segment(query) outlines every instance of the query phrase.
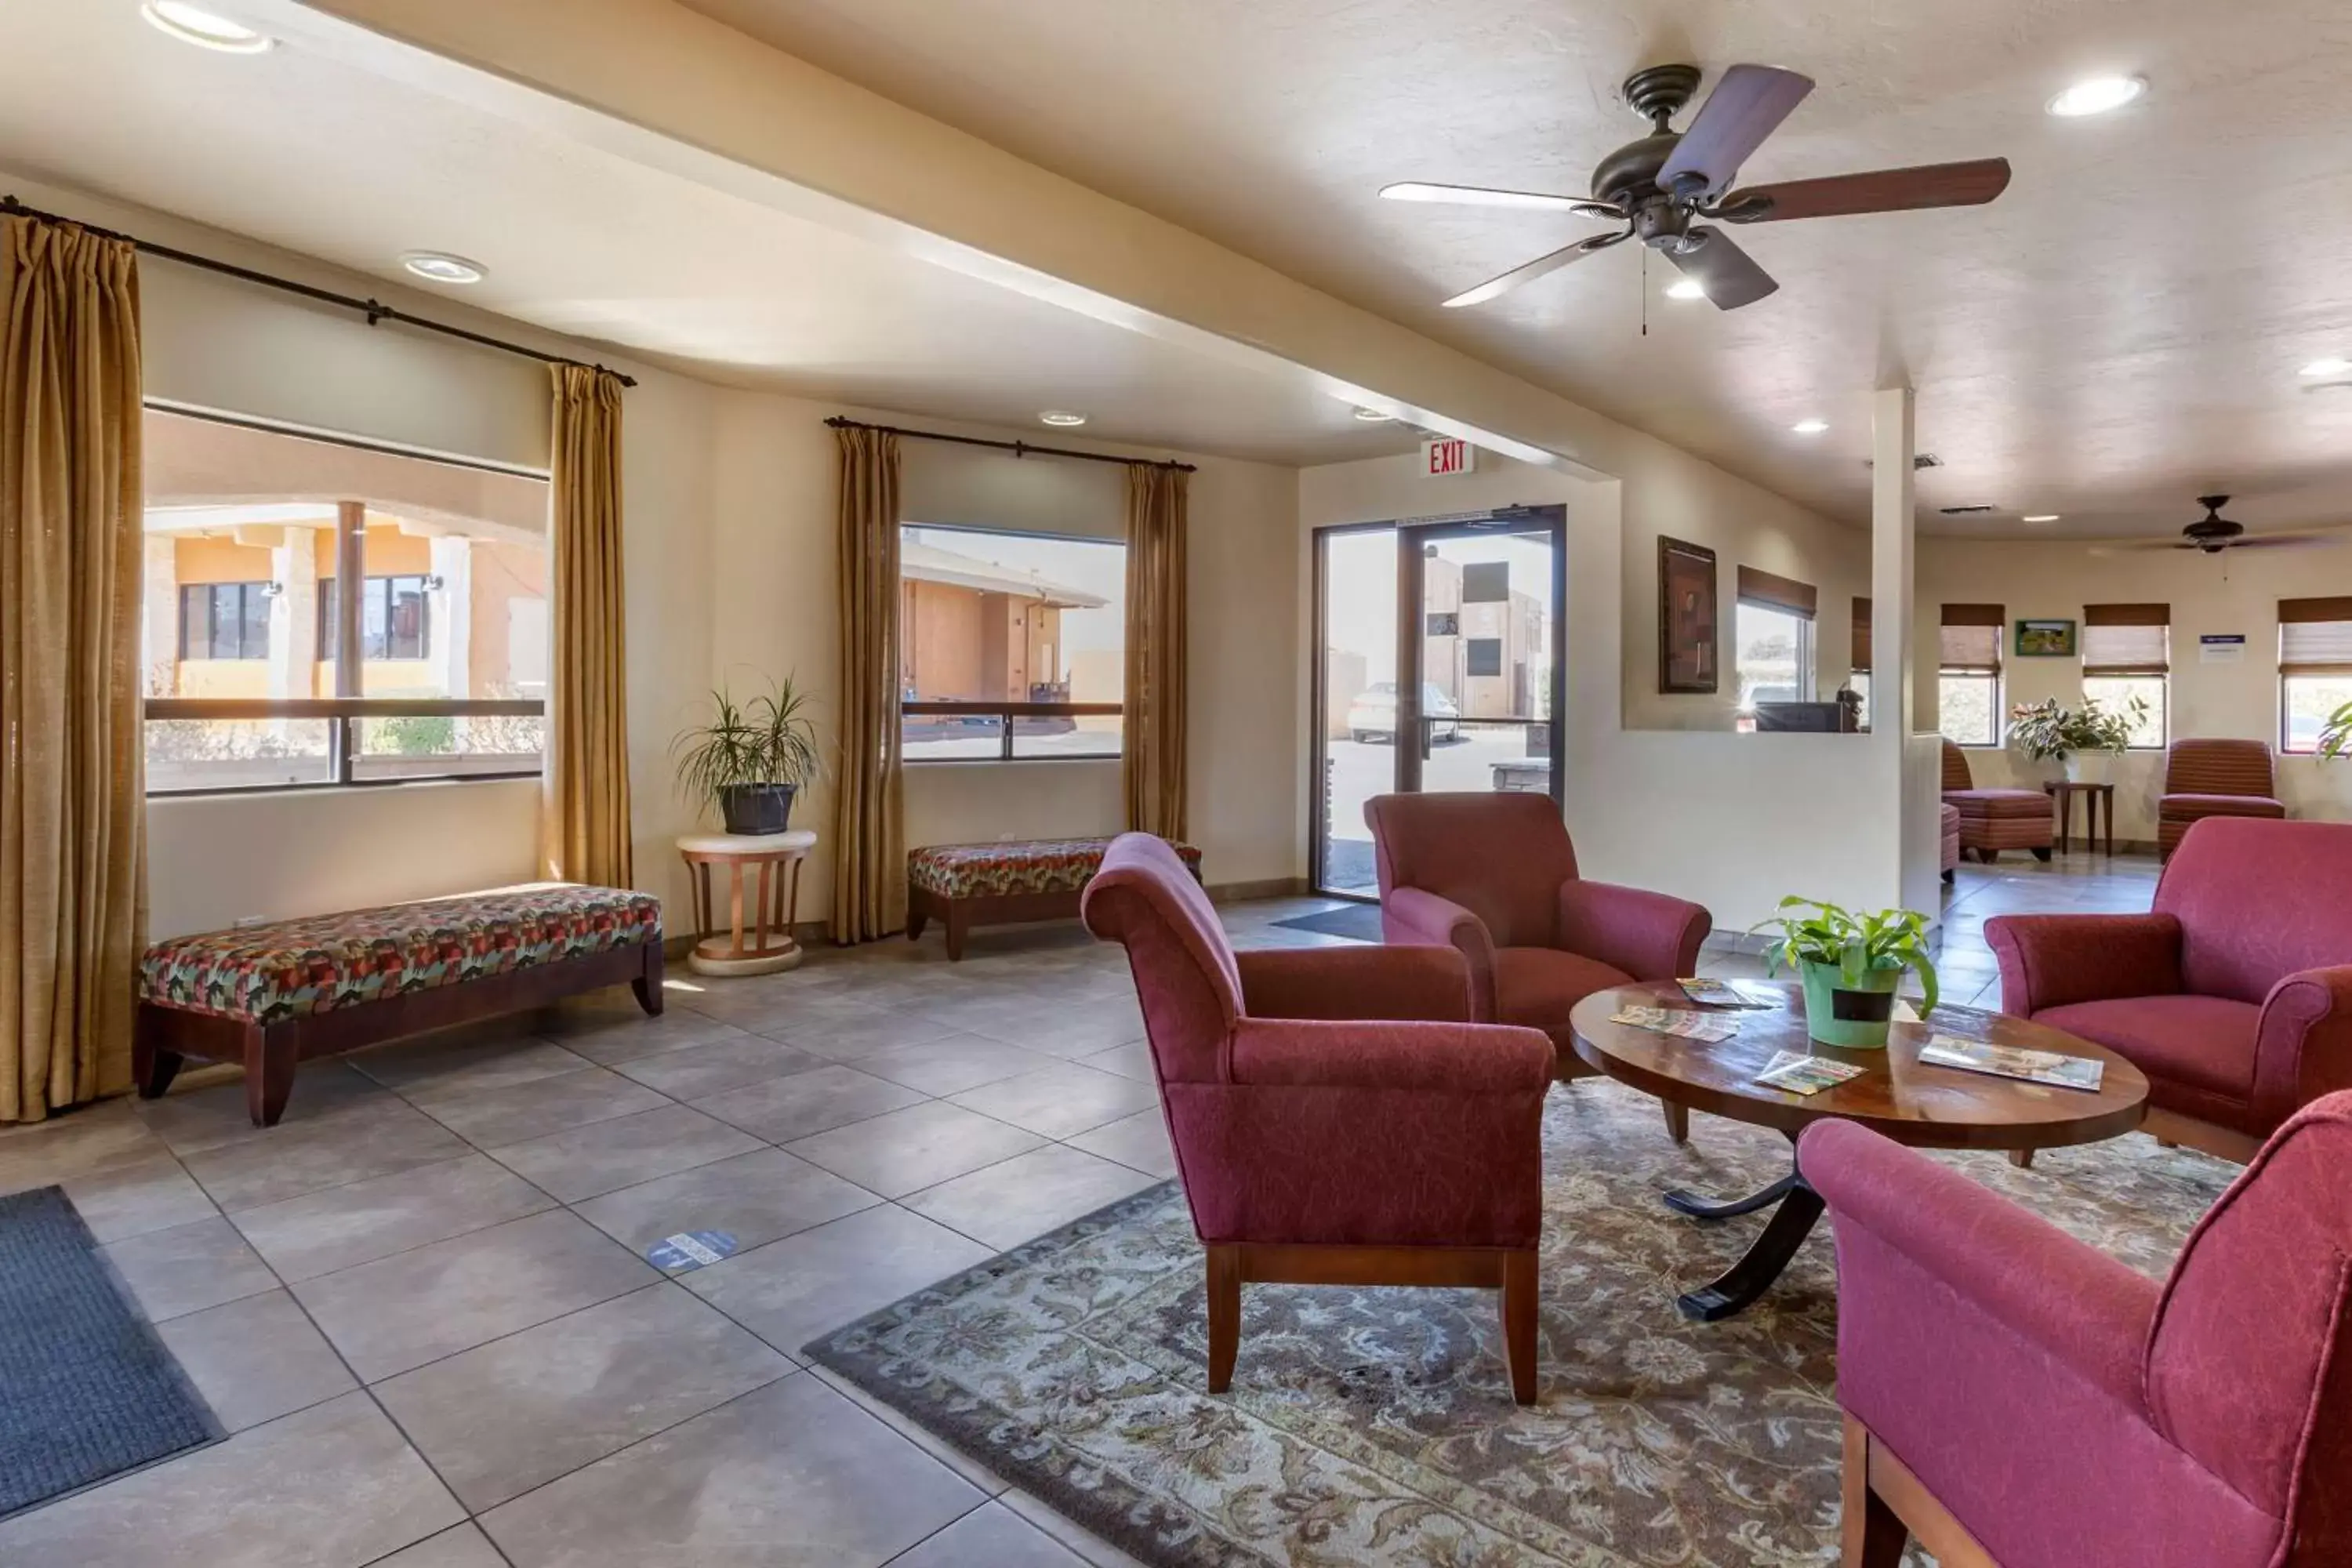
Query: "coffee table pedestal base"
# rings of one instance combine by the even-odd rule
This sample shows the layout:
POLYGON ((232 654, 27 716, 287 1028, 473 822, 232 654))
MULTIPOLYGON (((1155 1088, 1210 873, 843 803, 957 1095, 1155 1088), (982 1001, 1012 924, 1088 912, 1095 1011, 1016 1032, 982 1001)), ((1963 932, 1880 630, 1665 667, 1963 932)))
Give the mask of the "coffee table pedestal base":
POLYGON ((1665 1194, 1664 1202, 1680 1213, 1707 1222, 1745 1215, 1778 1205, 1769 1221, 1746 1254, 1714 1281, 1677 1297, 1677 1307, 1685 1319, 1712 1322, 1738 1314, 1759 1300, 1787 1268, 1823 1213, 1826 1205, 1794 1168, 1789 1175, 1744 1198, 1717 1203, 1680 1190, 1665 1194))

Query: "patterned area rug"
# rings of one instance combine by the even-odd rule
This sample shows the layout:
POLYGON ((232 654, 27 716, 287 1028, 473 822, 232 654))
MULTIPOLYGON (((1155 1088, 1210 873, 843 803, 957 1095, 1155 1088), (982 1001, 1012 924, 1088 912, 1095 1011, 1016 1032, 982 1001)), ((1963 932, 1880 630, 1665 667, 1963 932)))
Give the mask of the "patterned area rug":
MULTIPOLYGON (((1701 1116, 1687 1149, 1669 1143, 1654 1101, 1603 1080, 1555 1089, 1548 1112, 1541 1403, 1523 1411, 1510 1403, 1491 1292, 1246 1286, 1240 1359, 1229 1396, 1206 1395, 1202 1257, 1174 1184, 1149 1191, 887 1309, 810 1347, 811 1355, 1134 1555, 1160 1568, 1365 1564, 1418 1568, 1790 1567, 1834 1562, 1838 1497, 1832 1256, 1826 1221, 1769 1297, 1742 1316, 1711 1326, 1683 1321, 1672 1298, 1734 1260, 1763 1218, 1704 1225, 1671 1214, 1657 1195, 1673 1185, 1739 1194, 1786 1173, 1787 1145, 1778 1135, 1701 1116)), ((2081 1150, 2046 1152, 2024 1173, 1995 1155, 1938 1155, 2134 1268, 2159 1276, 2235 1167, 2136 1136, 2081 1150)))

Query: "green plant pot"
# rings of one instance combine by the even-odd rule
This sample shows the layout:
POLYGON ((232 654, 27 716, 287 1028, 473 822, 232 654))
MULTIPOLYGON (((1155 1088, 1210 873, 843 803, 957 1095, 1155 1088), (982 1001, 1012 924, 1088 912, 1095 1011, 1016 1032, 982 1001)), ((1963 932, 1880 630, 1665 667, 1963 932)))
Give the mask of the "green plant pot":
POLYGON ((1849 986, 1838 964, 1807 961, 1800 961, 1809 1037, 1816 1042, 1844 1048, 1884 1048, 1887 1043, 1896 991, 1905 970, 1874 970, 1865 973, 1860 985, 1849 986))

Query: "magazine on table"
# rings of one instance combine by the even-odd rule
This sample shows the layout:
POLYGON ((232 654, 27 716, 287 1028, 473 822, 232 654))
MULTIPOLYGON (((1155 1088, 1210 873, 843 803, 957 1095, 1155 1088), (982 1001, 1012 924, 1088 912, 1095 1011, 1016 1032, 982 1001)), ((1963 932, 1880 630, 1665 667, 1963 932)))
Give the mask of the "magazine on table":
POLYGON ((1755 1076, 1754 1081, 1808 1097, 1863 1075, 1865 1068, 1796 1051, 1783 1050, 1776 1053, 1765 1068, 1755 1076))
POLYGON ((1710 1044, 1727 1039, 1738 1031, 1736 1023, 1719 1016, 1685 1010, 1650 1006, 1626 1006, 1612 1016, 1611 1022, 1710 1044))
POLYGON ((1935 1034, 1920 1050, 1917 1058, 1925 1064, 2094 1092, 2101 1087, 2104 1067, 2101 1060, 1935 1034))
POLYGON ((1743 990, 1732 983, 1714 978, 1678 979, 1676 984, 1691 1002, 1704 1005, 1744 1009, 1769 1009, 1778 1005, 1775 1002, 1743 990))

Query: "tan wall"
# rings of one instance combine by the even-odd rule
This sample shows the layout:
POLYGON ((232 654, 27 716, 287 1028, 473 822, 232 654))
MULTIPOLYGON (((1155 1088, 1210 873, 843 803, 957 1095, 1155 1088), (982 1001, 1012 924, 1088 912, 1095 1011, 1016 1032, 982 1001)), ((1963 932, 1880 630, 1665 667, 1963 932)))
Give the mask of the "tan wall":
MULTIPOLYGON (((551 563, 548 550, 478 540, 471 551, 470 657, 467 697, 492 698, 515 695, 512 673, 520 650, 509 646, 513 622, 509 606, 517 600, 546 600, 549 595, 551 563)), ((538 668, 543 670, 549 666, 545 648, 536 650, 538 668)))
POLYGON ((937 700, 980 700, 990 695, 983 675, 985 665, 982 644, 983 600, 979 594, 935 583, 915 582, 905 584, 904 593, 911 632, 912 667, 905 674, 920 698, 937 700))
MULTIPOLYGON (((1994 542, 1925 537, 1919 542, 1916 588, 1921 724, 1935 725, 1936 628, 1945 601, 2002 604, 2011 626, 2004 630, 2003 706, 2054 697, 2071 705, 2082 697, 2080 659, 2015 658, 2013 623, 2020 618, 2080 619, 2086 603, 2164 602, 2170 605, 2170 731, 2173 737, 2236 737, 2278 743, 2277 600, 2352 593, 2352 529, 2333 531, 2333 544, 2315 549, 2235 551, 2217 559, 2189 552, 2116 550, 2072 542, 1994 542), (2241 663, 2201 663, 2199 638, 2205 634, 2244 634, 2247 642, 2241 663)), ((2277 763, 2278 787, 2295 816, 2352 821, 2352 764, 2283 756, 2277 763)), ((2155 804, 2161 792, 2162 757, 2134 752, 2116 763, 2118 837, 2146 842, 2155 838, 2155 804)), ((1973 776, 1982 785, 2032 784, 2057 771, 2011 750, 1969 750, 1973 776)))

